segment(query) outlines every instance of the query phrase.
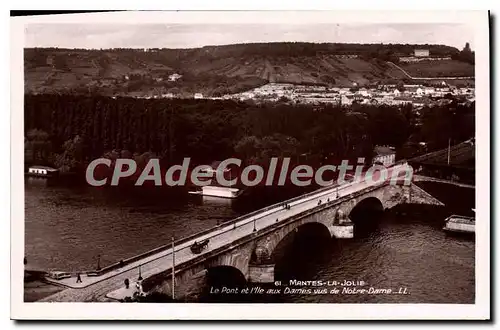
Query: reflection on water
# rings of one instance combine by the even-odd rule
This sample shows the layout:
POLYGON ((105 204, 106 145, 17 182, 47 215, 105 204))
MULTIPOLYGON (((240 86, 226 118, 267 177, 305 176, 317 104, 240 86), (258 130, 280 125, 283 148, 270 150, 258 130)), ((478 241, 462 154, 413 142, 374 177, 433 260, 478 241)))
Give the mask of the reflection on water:
POLYGON ((57 185, 49 185, 43 180, 27 180, 25 186, 25 252, 30 268, 45 269, 82 270, 95 268, 97 264, 97 256, 101 254, 101 265, 104 266, 171 242, 171 237, 181 238, 214 226, 218 223, 230 220, 240 215, 225 201, 205 200, 200 197, 176 192, 172 193, 161 190, 141 189, 132 189, 128 191, 113 189, 102 189, 77 185, 72 187, 57 185))
MULTIPOLYGON (((285 283, 291 279, 332 281, 361 280, 376 288, 392 288, 407 287, 410 295, 314 295, 294 294, 233 296, 231 300, 253 302, 381 302, 474 303, 474 270, 475 243, 473 238, 447 235, 441 228, 448 211, 437 212, 435 208, 416 206, 399 208, 383 212, 375 223, 357 223, 355 239, 342 240, 331 239, 311 232, 291 238, 276 261, 275 278, 285 283)), ((100 254, 102 266, 169 243, 172 235, 178 238, 192 234, 274 202, 276 200, 244 201, 191 196, 186 193, 151 190, 98 189, 82 186, 47 185, 43 179, 28 180, 25 185, 25 244, 28 267, 40 269, 82 270, 95 267, 100 254)), ((204 296, 201 300, 210 302, 210 297, 204 296)))
POLYGON ((222 206, 230 207, 233 203, 234 200, 229 198, 222 198, 210 196, 203 196, 201 197, 202 199, 203 205, 207 205, 222 206))
MULTIPOLYGON (((385 211, 377 226, 367 226, 358 230, 359 236, 347 240, 331 239, 322 235, 316 235, 314 239, 306 236, 292 238, 286 249, 286 253, 275 261, 275 280, 281 281, 283 291, 286 286, 295 289, 315 289, 310 286, 290 286, 290 280, 336 282, 353 281, 365 281, 364 288, 389 289, 396 291, 406 288, 408 295, 386 294, 315 294, 293 293, 269 295, 265 294, 212 296, 205 294, 199 300, 214 302, 309 303, 474 303, 475 295, 475 244, 473 236, 451 236, 442 231, 441 215, 428 213, 423 217, 408 214, 404 215, 395 211, 385 211)), ((272 284, 261 285, 247 283, 248 288, 259 286, 267 290, 277 288, 272 284)), ((343 286, 339 285, 320 287, 330 289, 336 287, 342 292, 343 286)), ((216 286, 220 283, 207 283, 207 286, 216 286)))
POLYGON ((397 291, 399 287, 407 287, 409 295, 287 295, 277 299, 286 302, 364 302, 368 303, 383 302, 470 303, 474 303, 474 272, 475 250, 473 237, 450 237, 441 230, 442 222, 438 216, 433 217, 431 213, 422 218, 408 214, 404 216, 395 212, 385 212, 377 226, 351 240, 329 240, 318 249, 299 242, 293 255, 289 254, 278 266, 283 280, 292 279, 342 281, 365 281, 368 287, 385 289, 390 288, 397 291))

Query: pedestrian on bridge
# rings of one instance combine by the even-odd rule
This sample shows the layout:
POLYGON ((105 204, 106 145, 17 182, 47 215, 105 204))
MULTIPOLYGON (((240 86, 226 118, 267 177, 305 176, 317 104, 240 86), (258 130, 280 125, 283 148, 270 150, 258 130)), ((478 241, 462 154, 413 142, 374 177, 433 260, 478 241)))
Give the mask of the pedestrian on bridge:
POLYGON ((82 283, 82 281, 80 273, 77 273, 77 276, 76 283, 82 283))

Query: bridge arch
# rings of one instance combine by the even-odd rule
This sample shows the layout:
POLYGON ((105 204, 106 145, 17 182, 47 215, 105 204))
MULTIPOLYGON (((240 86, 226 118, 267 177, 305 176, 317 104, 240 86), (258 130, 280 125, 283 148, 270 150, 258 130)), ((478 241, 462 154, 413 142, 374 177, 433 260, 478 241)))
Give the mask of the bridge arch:
POLYGON ((361 200, 356 203, 349 213, 349 218, 354 224, 358 224, 366 220, 366 215, 378 215, 384 211, 384 206, 382 202, 379 198, 371 196, 373 197, 368 197, 361 200))
POLYGON ((384 210, 384 206, 382 202, 379 198, 371 196, 373 197, 368 197, 359 201, 349 213, 349 219, 353 222, 354 226, 353 233, 354 237, 362 238, 367 237, 371 235, 376 232, 378 227, 384 210))
POLYGON ((305 246, 307 246, 307 250, 314 249, 323 245, 321 244, 327 242, 331 239, 331 235, 326 225, 320 222, 308 222, 303 224, 291 231, 277 244, 272 252, 271 259, 275 263, 281 260, 286 254, 291 252, 293 256, 301 252, 301 249, 305 246))
POLYGON ((231 287, 245 285, 246 281, 245 275, 237 267, 226 265, 217 265, 206 268, 206 282, 210 285, 216 287, 220 287, 224 286, 231 287))
POLYGON ((246 286, 247 282, 243 273, 237 267, 226 265, 217 265, 206 268, 204 287, 198 299, 202 302, 227 302, 238 301, 240 298, 240 291, 246 286))
POLYGON ((303 222, 297 226, 290 225, 279 230, 268 236, 257 244, 252 254, 250 261, 253 264, 273 264, 284 255, 291 246, 298 243, 307 241, 314 242, 323 241, 323 239, 331 239, 331 234, 326 224, 322 222, 311 221, 309 222, 303 222))
POLYGON ((308 221, 297 224, 283 227, 257 244, 253 252, 249 266, 249 282, 269 283, 273 282, 283 271, 287 274, 287 269, 299 267, 311 258, 311 253, 316 256, 315 252, 325 247, 332 237, 330 230, 324 222, 308 221))

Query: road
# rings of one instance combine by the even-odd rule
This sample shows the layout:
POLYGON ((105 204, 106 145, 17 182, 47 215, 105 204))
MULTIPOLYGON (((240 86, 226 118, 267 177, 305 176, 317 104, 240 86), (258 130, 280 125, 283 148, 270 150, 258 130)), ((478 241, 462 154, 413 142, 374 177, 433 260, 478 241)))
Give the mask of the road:
POLYGON ((427 176, 419 175, 413 175, 413 181, 416 182, 422 181, 427 182, 436 182, 440 183, 451 184, 459 187, 470 188, 475 188, 475 185, 460 182, 442 179, 427 176))
MULTIPOLYGON (((348 182, 341 185, 335 185, 326 190, 307 195, 303 198, 287 203, 292 207, 288 210, 280 206, 273 207, 262 212, 226 226, 222 226, 175 247, 175 266, 180 265, 210 251, 231 244, 236 240, 243 238, 254 233, 254 226, 257 231, 273 225, 288 218, 298 214, 312 209, 318 206, 319 201, 324 202, 348 195, 369 187, 384 184, 380 182, 369 182, 362 180, 358 182, 348 182), (209 246, 200 254, 193 254, 190 250, 190 246, 196 241, 202 241, 209 238, 209 246)), ((52 282, 69 287, 40 301, 63 301, 67 302, 100 301, 107 301, 106 294, 119 289, 124 286, 124 280, 128 279, 132 284, 139 276, 139 265, 143 279, 172 268, 172 249, 170 248, 151 256, 129 264, 117 269, 95 277, 82 276, 82 283, 77 283, 74 277, 52 282)), ((406 163, 388 169, 388 176, 390 179, 392 171, 407 167, 406 163)), ((404 173, 398 177, 403 177, 404 173)))

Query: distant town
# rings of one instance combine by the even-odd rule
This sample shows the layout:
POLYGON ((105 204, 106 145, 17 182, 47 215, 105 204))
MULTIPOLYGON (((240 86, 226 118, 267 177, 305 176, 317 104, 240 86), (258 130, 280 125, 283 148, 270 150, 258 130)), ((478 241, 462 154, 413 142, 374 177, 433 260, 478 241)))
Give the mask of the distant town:
MULTIPOLYGON (((193 99, 221 99, 265 101, 278 101, 313 104, 330 103, 343 105, 362 104, 373 104, 398 105, 411 104, 416 108, 426 106, 451 102, 451 98, 446 98, 446 96, 459 99, 463 103, 475 101, 475 87, 459 87, 447 84, 444 80, 431 86, 422 84, 382 84, 375 87, 359 87, 355 84, 351 87, 330 87, 318 85, 300 85, 285 83, 269 83, 245 92, 225 95, 221 97, 204 97, 202 93, 193 94, 193 99)), ((162 98, 176 98, 175 94, 167 93, 160 96, 162 98)), ((160 98, 157 96, 145 96, 142 98, 160 98)))
MULTIPOLYGON (((436 104, 442 105, 451 102, 452 98, 464 103, 475 101, 475 88, 465 79, 473 77, 457 77, 445 78, 434 77, 416 79, 422 83, 405 84, 401 82, 396 84, 372 83, 368 85, 361 85, 355 82, 349 87, 329 86, 325 84, 301 84, 272 82, 243 92, 218 96, 204 96, 201 92, 192 94, 193 99, 228 99, 244 101, 251 100, 258 102, 274 102, 278 101, 309 104, 331 103, 340 105, 365 104, 403 105, 410 104, 415 108, 419 108, 436 104)), ((412 55, 404 54, 396 54, 398 63, 412 63, 444 61, 452 60, 451 56, 431 56, 429 49, 415 49, 412 55)), ((135 95, 140 98, 172 98, 187 97, 170 93, 135 95)), ((173 73, 168 76, 167 82, 175 82, 184 77, 178 73, 173 73)), ((361 57, 356 54, 334 55, 339 59, 356 59, 361 57)), ((406 74, 403 69, 393 63, 389 62, 406 74)), ((164 78, 156 78, 156 82, 161 82, 164 78)), ((468 43, 464 49, 470 51, 468 43)), ((129 80, 130 76, 125 76, 124 80, 129 80)), ((145 48, 144 52, 154 51, 145 48)))
POLYGON ((416 107, 421 107, 437 102, 441 103, 451 101, 442 99, 448 95, 459 98, 464 102, 473 102, 475 99, 474 92, 474 88, 468 87, 462 87, 460 88, 443 82, 437 86, 427 86, 416 84, 403 85, 399 86, 395 85, 379 85, 373 88, 358 87, 344 88, 271 83, 250 91, 233 95, 228 95, 224 97, 232 99, 236 98, 241 100, 250 99, 277 101, 279 100, 292 101, 296 103, 334 103, 344 105, 352 105, 353 103, 366 104, 377 104, 396 105, 411 104, 416 107))

